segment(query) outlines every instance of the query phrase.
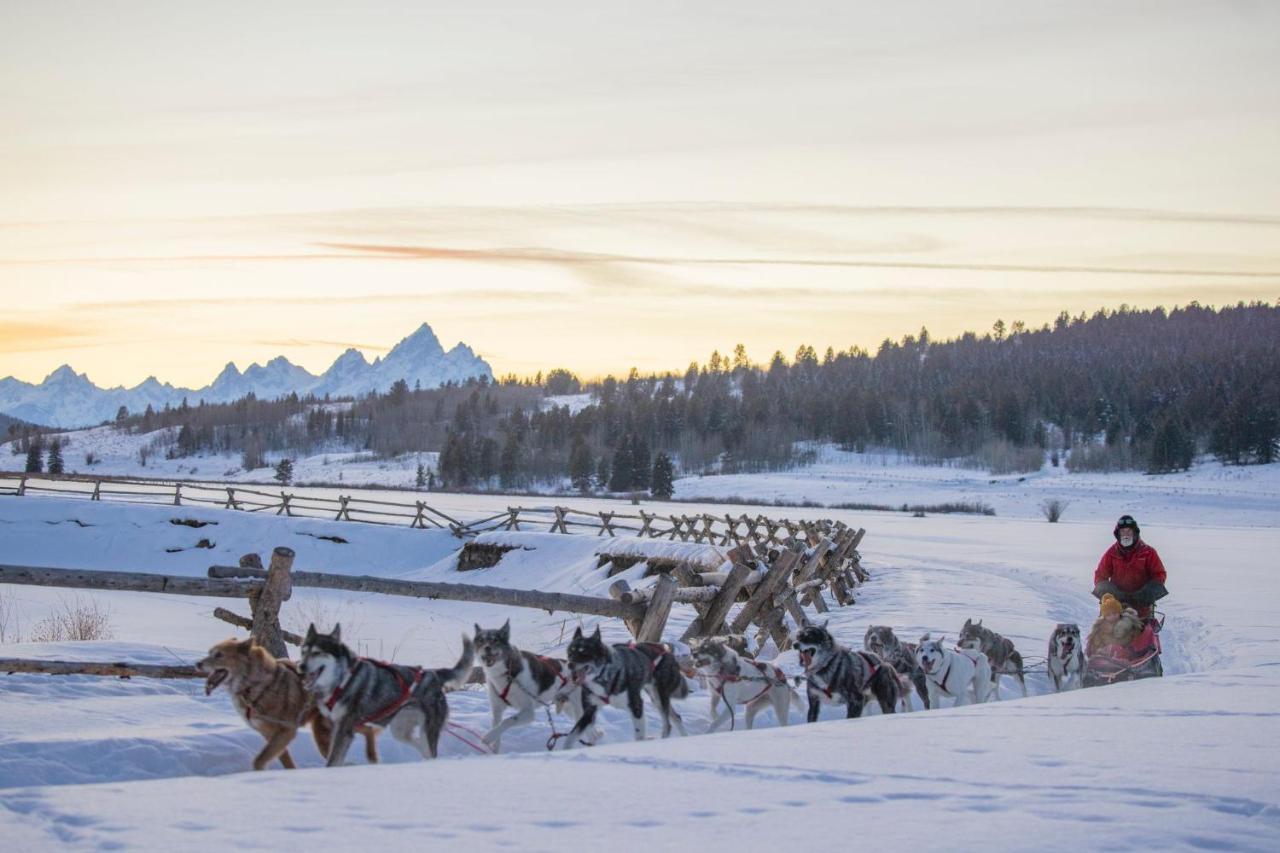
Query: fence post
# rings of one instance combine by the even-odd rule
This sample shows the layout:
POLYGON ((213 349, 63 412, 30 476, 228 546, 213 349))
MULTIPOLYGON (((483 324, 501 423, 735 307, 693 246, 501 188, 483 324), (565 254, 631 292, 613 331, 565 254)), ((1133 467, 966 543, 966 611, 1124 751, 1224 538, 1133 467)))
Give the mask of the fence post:
POLYGON ((659 576, 648 603, 643 620, 636 636, 638 642, 660 643, 673 602, 677 583, 668 573, 659 576))
POLYGON ((25 473, 21 476, 19 486, 17 492, 17 496, 24 496, 26 489, 27 477, 25 473))
POLYGON ((290 503, 293 495, 284 493, 282 490, 281 495, 282 503, 280 507, 277 511, 277 515, 284 514, 292 518, 290 503))
POLYGON ((175 483, 174 506, 181 506, 181 483, 175 483))
POLYGON ((251 634, 253 639, 275 657, 287 657, 288 653, 279 622, 279 611, 281 604, 291 596, 291 570, 296 553, 290 548, 279 546, 273 550, 266 580, 257 596, 250 596, 253 623, 251 634))
POLYGON ((606 533, 611 537, 615 537, 616 535, 613 530, 610 521, 615 513, 601 511, 600 515, 602 523, 602 530, 596 535, 600 536, 606 533))
POLYGON ((226 487, 227 496, 227 500, 224 506, 225 509, 230 509, 239 510, 240 508, 239 502, 235 499, 234 492, 235 490, 231 487, 226 487))
POLYGON ((652 522, 658 516, 648 514, 642 509, 638 511, 642 521, 642 526, 640 530, 637 534, 638 538, 652 538, 652 522))
POLYGON ((91 501, 101 501, 100 492, 101 480, 94 480, 94 489, 90 498, 91 501))

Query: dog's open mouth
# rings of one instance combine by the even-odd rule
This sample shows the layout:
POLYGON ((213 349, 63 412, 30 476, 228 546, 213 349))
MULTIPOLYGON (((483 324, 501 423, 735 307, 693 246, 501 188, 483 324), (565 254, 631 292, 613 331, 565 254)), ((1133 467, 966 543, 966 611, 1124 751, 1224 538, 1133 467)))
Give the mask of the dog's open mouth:
POLYGON ((314 687, 320 673, 317 669, 316 671, 304 672, 302 676, 303 685, 305 689, 310 690, 314 687))
POLYGON ((219 668, 210 673, 205 682, 205 689, 206 695, 210 695, 214 690, 224 682, 229 675, 229 670, 219 668))
POLYGON ((799 658, 802 665, 807 668, 811 665, 813 658, 813 650, 809 649, 799 649, 799 658))

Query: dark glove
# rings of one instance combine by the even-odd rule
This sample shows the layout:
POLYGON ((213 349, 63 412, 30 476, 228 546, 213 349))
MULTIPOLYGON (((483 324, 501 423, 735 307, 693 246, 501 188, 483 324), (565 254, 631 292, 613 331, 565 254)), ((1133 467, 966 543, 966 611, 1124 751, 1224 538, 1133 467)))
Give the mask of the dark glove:
POLYGON ((1149 581, 1136 591, 1129 594, 1129 598, 1136 603, 1144 607, 1153 605, 1158 600, 1168 595, 1168 591, 1163 584, 1157 581, 1149 581))
POLYGON ((1109 581, 1102 581, 1097 583, 1092 593, 1094 597, 1100 599, 1108 592, 1119 599, 1123 599, 1124 594, 1117 588, 1113 582, 1109 581))

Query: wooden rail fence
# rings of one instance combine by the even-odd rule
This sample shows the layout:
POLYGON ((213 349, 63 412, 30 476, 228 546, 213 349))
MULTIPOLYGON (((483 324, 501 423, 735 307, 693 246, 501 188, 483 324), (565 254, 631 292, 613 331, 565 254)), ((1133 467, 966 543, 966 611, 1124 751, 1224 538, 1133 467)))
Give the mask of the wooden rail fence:
POLYGON ((321 496, 282 489, 278 491, 220 483, 33 474, 0 472, 0 496, 45 495, 131 503, 213 507, 222 509, 431 529, 448 529, 461 539, 490 531, 539 531, 557 533, 594 533, 598 536, 631 536, 733 546, 748 544, 760 547, 780 546, 787 541, 831 535, 837 526, 830 520, 773 519, 763 516, 662 513, 583 510, 566 506, 508 506, 504 511, 465 522, 421 500, 407 501, 384 500, 358 495, 321 496))
MULTIPOLYGON (((780 651, 788 648, 793 630, 810 621, 805 606, 821 614, 829 609, 822 592, 827 589, 841 605, 852 604, 855 589, 867 578, 856 549, 866 531, 836 523, 831 534, 806 541, 791 539, 782 547, 768 550, 740 544, 727 553, 730 570, 696 571, 691 564, 676 564, 647 590, 632 590, 624 579, 613 582, 609 598, 453 583, 416 581, 292 570, 295 553, 285 546, 274 549, 267 570, 251 565, 210 567, 205 578, 136 572, 0 565, 0 583, 247 599, 251 615, 246 617, 220 607, 214 609, 215 617, 249 631, 252 637, 278 657, 287 657, 286 644, 299 645, 301 638, 279 627, 279 609, 295 587, 332 589, 532 608, 622 619, 638 642, 661 642, 674 603, 691 604, 697 614, 680 638, 685 641, 726 633, 743 634, 755 627, 757 646, 771 638, 780 651)), ((34 672, 182 678, 199 676, 191 667, 112 663, 0 659, 0 672, 34 672)))

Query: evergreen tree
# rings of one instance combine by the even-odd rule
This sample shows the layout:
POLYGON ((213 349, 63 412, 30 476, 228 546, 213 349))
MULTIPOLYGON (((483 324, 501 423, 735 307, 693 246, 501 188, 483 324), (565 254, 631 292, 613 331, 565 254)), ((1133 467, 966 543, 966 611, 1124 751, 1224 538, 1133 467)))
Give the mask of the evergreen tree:
POLYGON ((41 473, 43 470, 43 460, 42 447, 39 442, 32 442, 29 446, 26 459, 25 471, 28 473, 41 473))
POLYGON ((507 488, 514 488, 520 483, 519 465, 520 459, 518 439, 514 433, 508 433, 501 454, 499 465, 499 476, 502 487, 507 488))
POLYGON ((293 477, 293 464, 292 460, 286 457, 281 459, 275 467, 274 479, 283 485, 289 485, 293 477))
POLYGON ((631 488, 631 481, 633 474, 633 460, 631 440, 629 434, 624 434, 619 440, 614 455, 612 465, 612 473, 608 487, 611 492, 622 492, 631 488))
POLYGON ((634 490, 649 489, 651 480, 651 469, 650 452, 647 442, 638 435, 633 435, 631 440, 632 460, 632 473, 628 488, 634 490))
POLYGON ((590 491, 594 465, 590 450, 581 434, 575 434, 572 445, 569 458, 569 475, 573 486, 583 493, 590 491))
POLYGON ((598 461, 595 478, 596 487, 603 490, 607 488, 610 477, 610 467, 608 458, 603 452, 598 461))
POLYGON ((423 489, 427 482, 425 466, 420 460, 417 465, 415 480, 415 487, 419 490, 423 489))
POLYGON ((54 439, 49 446, 47 457, 47 469, 49 474, 56 475, 60 475, 64 473, 64 463, 61 448, 61 443, 58 439, 54 439))
POLYGON ((436 486, 436 482, 435 471, 428 472, 427 487, 428 491, 434 490, 436 486))
POLYGON ((1153 437, 1149 462, 1149 470, 1155 474, 1188 469, 1194 457, 1194 443, 1183 427, 1178 416, 1168 416, 1156 431, 1153 437))
POLYGON ((651 474, 650 492, 653 497, 659 499, 670 499, 674 492, 674 474, 672 462, 665 453, 659 452, 654 461, 651 474))

